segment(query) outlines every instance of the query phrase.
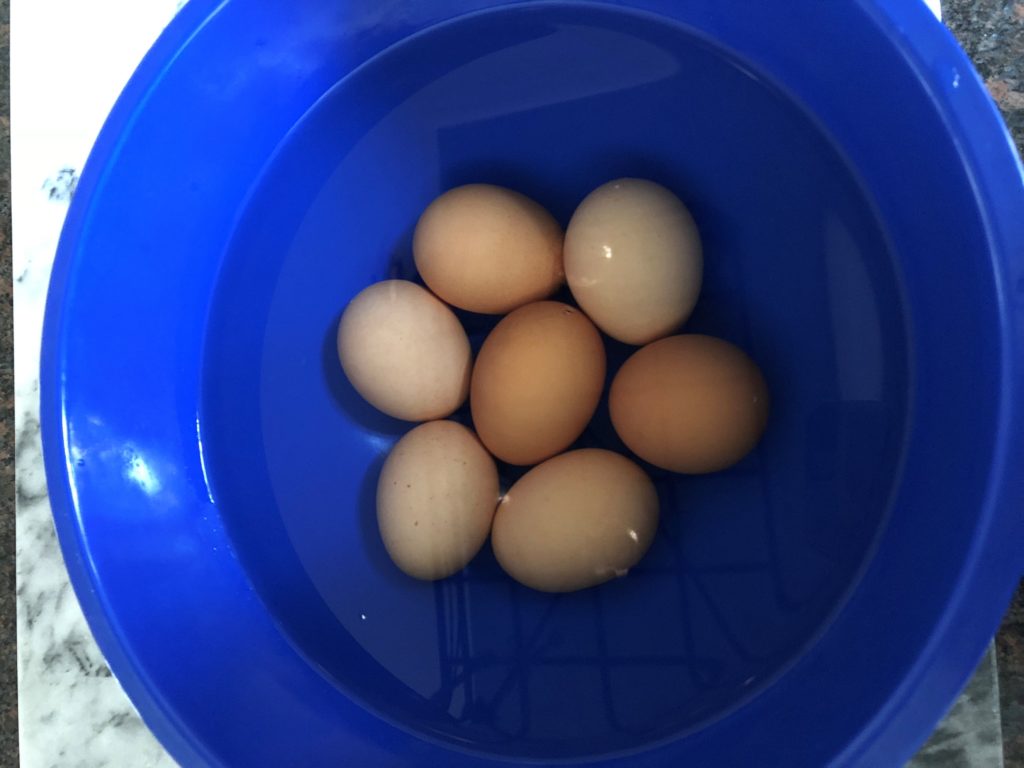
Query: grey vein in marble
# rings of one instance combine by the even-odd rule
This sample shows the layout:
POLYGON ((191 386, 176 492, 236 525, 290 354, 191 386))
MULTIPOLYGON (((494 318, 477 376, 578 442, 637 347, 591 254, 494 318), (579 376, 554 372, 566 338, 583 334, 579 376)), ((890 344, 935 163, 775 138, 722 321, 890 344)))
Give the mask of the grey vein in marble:
POLYGON ((11 46, 12 168, 15 371, 16 558, 20 755, 22 768, 172 768, 175 764, 143 724, 105 662, 90 633, 68 579, 54 531, 42 463, 39 428, 39 348, 46 291, 57 240, 86 155, 107 112, 141 55, 177 9, 175 0, 14 0, 15 27, 11 46))
MULTIPOLYGON (((108 668, 91 635, 69 583, 55 536, 42 468, 38 421, 33 412, 16 413, 18 434, 16 443, 17 507, 16 513, 19 659, 19 709, 22 768, 169 768, 176 764, 149 733, 108 668)), ((37 392, 37 381, 28 386, 37 392)))
POLYGON ((999 689, 995 649, 990 646, 976 673, 933 735, 910 764, 910 768, 1003 768, 1003 746, 1000 716, 999 689))

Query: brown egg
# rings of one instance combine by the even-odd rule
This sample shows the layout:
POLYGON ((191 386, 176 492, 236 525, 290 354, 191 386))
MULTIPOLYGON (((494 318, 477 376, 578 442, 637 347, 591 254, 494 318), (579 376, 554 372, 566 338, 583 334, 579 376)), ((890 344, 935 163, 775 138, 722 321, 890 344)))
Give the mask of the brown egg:
POLYGON ((454 306, 474 312, 500 314, 551 295, 563 283, 562 253, 563 231, 553 217, 537 203, 515 191, 488 184, 471 184, 452 189, 434 200, 421 216, 414 232, 413 251, 416 266, 424 281, 436 295, 454 306))
POLYGON ((578 310, 560 302, 544 301, 524 306, 505 317, 484 341, 473 370, 470 393, 470 406, 475 427, 482 442, 496 457, 516 465, 534 464, 564 450, 581 434, 595 411, 602 391, 606 364, 603 343, 596 327, 578 310))
POLYGON ((499 494, 498 474, 493 460, 472 432, 454 421, 434 421, 419 426, 409 432, 394 446, 381 471, 377 491, 377 514, 380 533, 390 557, 401 570, 413 577, 428 580, 444 578, 463 568, 480 550, 490 530, 499 494))
POLYGON ((629 448, 651 464, 676 472, 696 474, 721 470, 740 460, 755 446, 764 431, 769 411, 769 396, 764 378, 755 363, 741 350, 728 342, 704 335, 688 334, 659 340, 637 351, 623 365, 613 380, 609 401, 611 418, 616 431, 629 448))
POLYGON ((566 592, 587 588, 626 574, 646 554, 658 525, 658 498, 652 482, 641 468, 620 454, 600 449, 582 449, 559 455, 530 470, 506 494, 498 508, 492 528, 492 546, 498 562, 507 573, 522 584, 545 592, 566 592))
POLYGON ((691 315, 701 287, 703 266, 701 241, 694 220, 682 202, 669 190, 651 181, 625 178, 602 185, 587 196, 574 213, 566 233, 564 256, 566 276, 574 298, 598 327, 612 337, 630 344, 645 344, 674 332, 691 315))
POLYGON ((389 280, 368 286, 349 303, 340 320, 337 337, 339 360, 351 384, 369 403, 390 416, 412 422, 447 417, 462 404, 467 396, 472 362, 470 345, 464 330, 451 309, 425 289, 409 281, 389 280))

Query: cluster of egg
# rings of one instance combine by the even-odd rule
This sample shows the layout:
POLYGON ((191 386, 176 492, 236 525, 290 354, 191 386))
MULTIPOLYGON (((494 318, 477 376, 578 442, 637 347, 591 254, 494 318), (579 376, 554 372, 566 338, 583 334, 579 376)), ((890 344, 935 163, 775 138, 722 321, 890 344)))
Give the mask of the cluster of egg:
POLYGON ((376 408, 399 419, 425 422, 402 437, 388 456, 378 481, 377 514, 382 539, 395 565, 416 578, 439 579, 460 570, 477 554, 490 533, 495 557, 506 572, 525 585, 544 591, 572 591, 624 575, 645 554, 657 529, 659 504, 654 485, 641 467, 622 454, 602 449, 566 450, 580 437, 598 407, 605 381, 606 356, 601 333, 640 348, 616 372, 609 394, 610 417, 617 433, 634 454, 655 466, 682 473, 713 473, 739 460, 757 443, 767 420, 768 394, 759 369, 741 350, 722 340, 695 334, 672 335, 691 314, 700 290, 703 262, 697 227, 684 205, 665 187, 640 179, 619 179, 595 189, 577 208, 565 233, 547 210, 518 192, 480 183, 453 189, 436 199, 421 216, 413 238, 414 261, 427 289, 408 281, 389 280, 370 286, 355 297, 344 312, 337 333, 342 368, 357 391, 376 408), (485 339, 474 363, 467 335, 450 307, 505 316, 485 339), (494 457, 512 465, 534 466, 502 495, 494 457), (468 399, 475 432, 447 418, 468 399), (578 306, 546 300, 566 282, 578 306))

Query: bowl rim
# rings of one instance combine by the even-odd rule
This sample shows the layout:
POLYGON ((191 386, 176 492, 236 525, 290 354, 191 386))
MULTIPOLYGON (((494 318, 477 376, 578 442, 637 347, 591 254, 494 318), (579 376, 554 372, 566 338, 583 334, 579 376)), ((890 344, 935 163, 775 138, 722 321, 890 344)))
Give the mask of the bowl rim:
MULTIPOLYGON (((956 141, 985 219, 1003 331, 1000 348, 1002 395, 995 464, 991 467, 979 531, 958 587, 945 608, 939 626, 888 702, 833 761, 834 765, 879 764, 907 751, 906 743, 921 743, 968 678, 942 668, 941 660, 950 653, 982 655, 1024 570, 1024 548, 1015 545, 1024 540, 1024 523, 1017 511, 1024 500, 1024 474, 1014 475, 1015 458, 1024 456, 1024 411, 1015 393, 1022 381, 1019 351, 1024 333, 1024 225, 1024 169, 1005 124, 973 66, 948 29, 934 18, 923 3, 891 3, 878 0, 855 0, 880 27, 926 91, 956 141), (928 704, 911 695, 926 685, 932 695, 928 704), (997 593, 999 599, 972 600, 972 595, 997 593), (948 98, 951 89, 957 89, 957 100, 948 98)), ((89 625, 112 670, 150 728, 171 754, 184 764, 222 764, 176 717, 145 677, 126 648, 97 584, 89 549, 78 524, 77 503, 65 451, 68 441, 60 392, 61 352, 59 335, 70 268, 80 238, 87 227, 92 200, 104 186, 107 166, 119 155, 123 135, 146 102, 149 92, 192 40, 229 4, 231 0, 191 0, 177 14, 142 60, 116 102, 93 147, 62 231, 46 301, 40 372, 40 420, 46 472, 54 521, 70 579, 89 625)))

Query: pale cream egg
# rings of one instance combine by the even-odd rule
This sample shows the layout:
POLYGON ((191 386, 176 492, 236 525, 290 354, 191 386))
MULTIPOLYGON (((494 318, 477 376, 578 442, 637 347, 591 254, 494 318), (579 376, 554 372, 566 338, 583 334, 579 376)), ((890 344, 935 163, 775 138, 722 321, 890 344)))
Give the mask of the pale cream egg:
POLYGON ((575 299, 597 326, 611 337, 630 344, 641 345, 672 333, 689 317, 696 303, 702 282, 703 262, 701 241, 692 216, 680 200, 666 188, 648 180, 625 178, 602 185, 587 196, 573 214, 565 236, 564 261, 567 281, 575 299))
POLYGON ((466 333, 451 309, 425 289, 408 281, 388 280, 371 285, 362 291, 349 303, 340 320, 337 336, 337 348, 343 370, 356 391, 372 405, 389 416, 410 421, 423 421, 447 417, 464 402, 468 393, 472 365, 470 345, 466 333))
POLYGON ((394 447, 383 465, 377 488, 377 517, 380 533, 389 556, 403 572, 418 579, 433 580, 446 577, 462 569, 478 552, 488 536, 499 495, 499 481, 494 461, 471 431, 453 421, 434 421, 418 426, 405 435, 394 447))

